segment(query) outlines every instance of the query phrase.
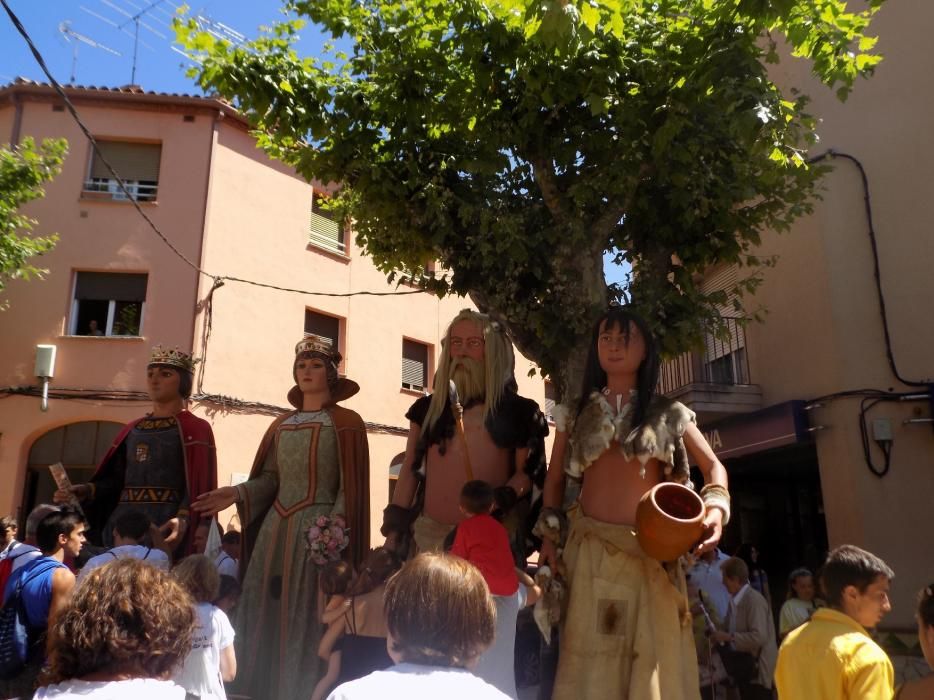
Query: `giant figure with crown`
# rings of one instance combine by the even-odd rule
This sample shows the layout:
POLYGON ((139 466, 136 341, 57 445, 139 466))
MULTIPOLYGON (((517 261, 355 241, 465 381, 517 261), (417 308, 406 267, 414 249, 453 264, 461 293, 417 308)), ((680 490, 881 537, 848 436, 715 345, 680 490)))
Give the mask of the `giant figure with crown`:
MULTIPOLYGON (((112 524, 125 510, 141 510, 160 528, 167 544, 180 556, 190 553, 192 536, 198 525, 199 513, 189 511, 189 505, 196 497, 217 487, 216 452, 213 432, 208 422, 195 416, 185 408, 192 391, 194 364, 192 356, 175 348, 169 349, 158 346, 153 348, 146 375, 147 390, 152 403, 150 412, 126 425, 117 436, 89 483, 71 487, 71 493, 81 501, 89 517, 92 538, 107 546, 112 546, 112 524)), ((58 491, 56 501, 66 500, 70 494, 58 491)))
POLYGON ((358 571, 369 546, 369 456, 366 427, 359 413, 338 404, 360 392, 357 383, 339 373, 342 356, 328 339, 310 335, 297 343, 291 369, 292 386, 287 398, 294 409, 273 420, 261 441, 247 482, 219 488, 193 500, 193 508, 205 518, 236 504, 244 530, 241 560, 242 596, 236 615, 238 674, 234 690, 257 700, 306 700, 326 668, 316 654, 324 629, 318 622, 318 577, 321 564, 305 551, 316 530, 330 529, 343 520, 348 538, 346 550, 334 549, 333 558, 343 555, 358 571))

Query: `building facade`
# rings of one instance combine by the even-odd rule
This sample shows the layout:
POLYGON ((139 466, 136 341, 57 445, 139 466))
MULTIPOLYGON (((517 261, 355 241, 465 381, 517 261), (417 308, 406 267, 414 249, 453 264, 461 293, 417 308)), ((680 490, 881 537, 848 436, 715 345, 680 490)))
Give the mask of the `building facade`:
MULTIPOLYGON (((354 291, 417 292, 416 286, 388 284, 347 233, 318 206, 328 190, 316 182, 312 186, 258 149, 243 119, 225 103, 209 98, 146 93, 138 89, 66 88, 107 159, 128 182, 129 195, 121 190, 49 86, 20 81, 0 89, 0 141, 18 142, 23 136, 67 138, 71 147, 61 174, 46 187, 47 195, 24 209, 39 221, 38 233, 59 232, 57 247, 38 261, 49 270, 44 281, 12 281, 5 292, 11 307, 0 315, 0 385, 8 394, 0 402, 0 512, 21 513, 49 498, 54 488, 46 466, 61 460, 76 483, 87 480, 121 425, 145 412, 145 370, 152 345, 176 346, 200 356, 191 411, 212 423, 218 450, 219 485, 244 480, 276 407, 286 407, 295 344, 306 332, 333 338, 344 357, 340 371, 361 384, 361 392, 345 403, 366 420, 370 447, 373 542, 391 484, 391 466, 405 449, 406 408, 429 387, 446 325, 469 300, 414 293, 385 296, 345 296, 354 291), (55 345, 56 357, 47 412, 42 412, 34 366, 37 345, 55 345), (172 246, 159 238, 132 204, 132 196, 172 246), (28 396, 8 390, 32 386, 28 396), (215 277, 257 281, 275 288, 215 277)), ((516 376, 522 393, 544 405, 545 385, 526 376, 532 364, 517 354, 516 376)))
MULTIPOLYGON (((747 314, 764 307, 765 321, 734 328, 731 341, 710 338, 705 348, 665 364, 662 380, 665 391, 694 407, 711 444, 729 469, 736 511, 723 543, 727 551, 746 540, 758 544, 772 579, 773 599, 784 600, 784 576, 797 565, 818 566, 828 548, 849 542, 882 556, 896 572, 891 595, 893 609, 882 624, 888 630, 911 632, 917 591, 934 580, 934 542, 926 536, 934 526, 934 433, 932 393, 934 378, 934 329, 927 300, 934 294, 934 240, 929 227, 934 214, 934 141, 930 125, 931 99, 916 81, 934 62, 923 46, 924 29, 934 18, 934 7, 920 2, 884 5, 873 25, 884 59, 870 80, 859 82, 845 104, 809 76, 807 64, 785 60, 774 76, 784 86, 797 86, 813 98, 808 111, 820 118, 820 142, 809 154, 837 153, 823 162, 833 165, 813 214, 799 221, 789 233, 765 235, 758 255, 778 255, 778 266, 764 271, 764 281, 755 296, 742 299, 747 314)), ((702 284, 720 290, 745 271, 720 267, 707 271, 702 284)))

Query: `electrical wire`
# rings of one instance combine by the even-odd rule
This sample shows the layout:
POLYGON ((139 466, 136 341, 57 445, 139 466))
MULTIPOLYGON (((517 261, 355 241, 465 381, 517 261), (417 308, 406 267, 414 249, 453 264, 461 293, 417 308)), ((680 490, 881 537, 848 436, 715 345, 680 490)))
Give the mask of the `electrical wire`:
POLYGON ((908 386, 926 387, 930 385, 930 380, 926 381, 913 380, 904 378, 898 370, 893 351, 884 295, 882 286, 878 248, 873 216, 869 181, 865 168, 859 159, 852 155, 847 153, 830 149, 807 160, 809 164, 815 164, 830 158, 842 158, 854 164, 858 170, 862 184, 864 199, 864 209, 868 227, 868 232, 871 249, 875 284, 884 337, 886 354, 891 371, 898 381, 908 386))
POLYGON ((218 280, 227 280, 243 284, 285 292, 314 296, 343 298, 359 296, 397 296, 428 293, 426 289, 381 292, 377 291, 362 291, 337 293, 319 292, 280 286, 237 277, 213 274, 200 267, 177 248, 144 211, 121 177, 103 154, 98 144, 61 85, 53 76, 44 59, 20 20, 8 5, 7 0, 0 0, 0 2, 17 30, 26 42, 34 58, 54 89, 63 101, 71 116, 90 143, 95 155, 104 165, 116 181, 121 192, 132 204, 135 210, 145 221, 148 226, 176 256, 197 273, 213 280, 216 288, 218 280))
MULTIPOLYGON (((68 388, 49 389, 48 395, 49 399, 106 402, 137 403, 151 402, 149 395, 144 391, 68 388)), ((273 416, 278 416, 294 410, 290 407, 284 407, 262 402, 245 400, 220 394, 198 393, 190 397, 191 401, 201 404, 210 404, 216 406, 223 412, 245 412, 273 416)), ((0 397, 21 396, 41 397, 42 393, 41 387, 35 386, 15 387, 0 387, 0 397)), ((368 433, 377 433, 404 436, 409 432, 407 428, 365 421, 364 425, 368 433)))

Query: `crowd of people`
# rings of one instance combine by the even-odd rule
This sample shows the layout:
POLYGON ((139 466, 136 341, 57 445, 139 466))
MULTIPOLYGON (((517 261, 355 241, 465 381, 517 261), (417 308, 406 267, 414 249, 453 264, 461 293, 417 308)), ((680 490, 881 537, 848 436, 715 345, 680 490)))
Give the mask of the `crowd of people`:
MULTIPOLYGON (((465 309, 446 331, 432 394, 416 400, 408 412, 409 432, 400 478, 382 517, 383 545, 370 549, 369 459, 365 424, 357 413, 338 405, 360 389, 339 371, 341 356, 327 340, 310 335, 296 345, 289 401, 295 409, 274 420, 260 443, 248 480, 218 489, 214 438, 209 424, 187 411, 195 362, 184 351, 155 348, 146 375, 153 410, 121 430, 90 482, 59 489, 55 505, 40 505, 26 518, 23 543, 11 518, 2 520, 0 579, 4 597, 0 633, 0 697, 226 699, 228 693, 260 700, 353 700, 366 697, 518 698, 514 663, 518 613, 529 604, 550 653, 542 655, 540 698, 686 700, 719 698, 722 688, 740 699, 891 698, 895 692, 892 663, 868 633, 889 609, 887 591, 893 573, 878 557, 850 545, 832 550, 817 577, 803 568, 793 572, 776 631, 771 590, 756 547, 746 544, 731 558, 717 548, 732 511, 726 471, 684 405, 655 394, 660 361, 647 324, 625 307, 611 307, 594 326, 578 401, 554 409, 555 445, 546 465, 544 439, 550 428, 537 404, 516 391, 512 343, 503 326, 486 315, 465 309), (236 506, 238 527, 221 533, 215 516, 236 506), (534 580, 525 572, 534 551, 540 551, 534 580), (697 464, 703 483, 697 494, 689 472, 697 464)), ((927 588, 918 609, 919 638, 929 660, 934 659, 934 594, 927 588)), ((934 682, 927 679, 898 689, 902 699, 926 697, 934 682)))

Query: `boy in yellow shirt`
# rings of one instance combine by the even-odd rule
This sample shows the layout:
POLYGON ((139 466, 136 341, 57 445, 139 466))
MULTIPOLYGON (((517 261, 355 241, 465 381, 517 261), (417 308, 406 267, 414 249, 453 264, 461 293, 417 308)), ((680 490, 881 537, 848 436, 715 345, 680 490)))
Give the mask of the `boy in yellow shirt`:
POLYGON ((821 573, 821 585, 830 607, 818 609, 807 623, 789 633, 779 651, 775 677, 779 700, 890 700, 894 692, 894 671, 888 656, 869 636, 867 629, 875 627, 891 609, 888 597, 889 586, 894 573, 880 558, 853 545, 842 545, 829 554, 821 573))

